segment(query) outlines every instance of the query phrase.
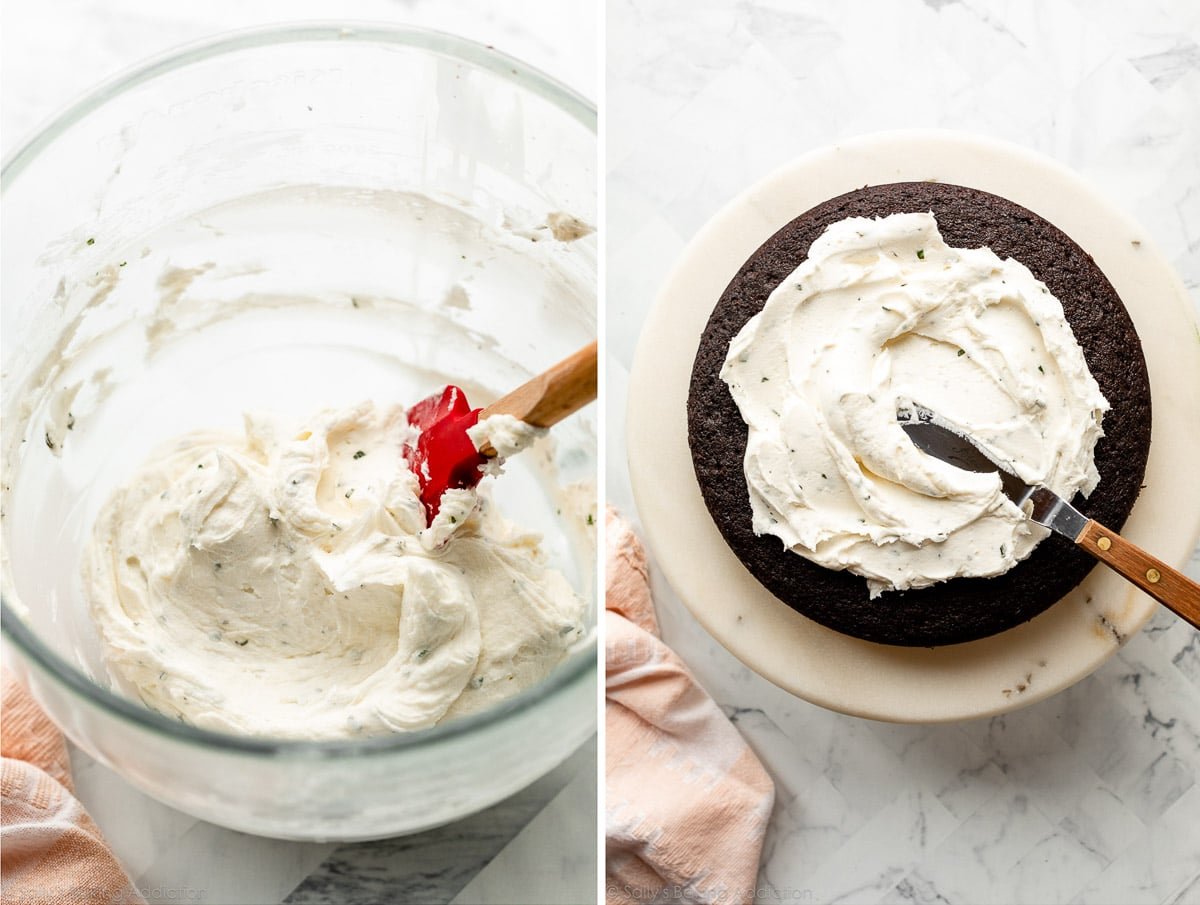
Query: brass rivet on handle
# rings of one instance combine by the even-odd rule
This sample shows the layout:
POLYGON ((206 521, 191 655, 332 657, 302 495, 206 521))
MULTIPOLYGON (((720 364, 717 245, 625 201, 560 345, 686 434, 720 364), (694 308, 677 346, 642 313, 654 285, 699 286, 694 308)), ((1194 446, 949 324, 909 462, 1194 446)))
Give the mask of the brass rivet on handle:
POLYGON ((1146 573, 1146 577, 1147 581, 1153 584, 1159 582, 1161 578, 1161 573, 1156 568, 1149 568, 1146 573))
POLYGON ((1111 542, 1110 538, 1106 537, 1102 537, 1097 540, 1097 546, 1103 551, 1109 550, 1111 546, 1111 542))

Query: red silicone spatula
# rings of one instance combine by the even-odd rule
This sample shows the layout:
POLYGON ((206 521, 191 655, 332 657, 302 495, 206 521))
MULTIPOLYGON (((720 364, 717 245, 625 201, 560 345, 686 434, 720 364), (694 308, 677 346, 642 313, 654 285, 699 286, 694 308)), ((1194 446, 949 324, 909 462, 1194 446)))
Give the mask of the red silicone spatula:
POLYGON ((466 431, 481 419, 505 413, 535 427, 548 428, 597 398, 597 343, 593 342, 485 408, 472 409, 462 389, 452 385, 414 405, 407 414, 408 422, 420 431, 414 445, 406 444, 404 454, 421 487, 420 498, 426 509, 427 524, 431 524, 439 509, 442 496, 448 489, 474 487, 483 475, 480 470, 497 452, 487 446, 477 451, 466 431))

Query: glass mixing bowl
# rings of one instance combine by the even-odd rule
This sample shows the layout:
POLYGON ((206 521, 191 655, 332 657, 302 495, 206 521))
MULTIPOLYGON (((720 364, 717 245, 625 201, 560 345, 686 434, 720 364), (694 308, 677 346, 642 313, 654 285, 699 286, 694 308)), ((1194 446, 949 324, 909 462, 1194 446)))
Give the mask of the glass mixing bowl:
POLYGON ((188 429, 238 426, 243 409, 306 411, 368 399, 411 403, 457 375, 481 405, 595 337, 596 236, 550 228, 596 222, 595 109, 571 91, 513 58, 448 35, 400 28, 308 26, 236 34, 160 58, 103 87, 63 114, 13 155, 3 169, 2 333, 4 430, 3 619, 6 658, 72 741, 146 793, 195 816, 242 831, 284 838, 356 840, 417 831, 475 812, 518 790, 557 765, 595 730, 595 415, 588 410, 561 424, 545 446, 513 459, 494 489, 500 507, 520 526, 542 531, 549 557, 588 603, 587 638, 548 679, 487 711, 412 733, 361 740, 311 742, 237 737, 178 723, 111 689, 80 578, 80 561, 96 511, 154 444, 188 429))

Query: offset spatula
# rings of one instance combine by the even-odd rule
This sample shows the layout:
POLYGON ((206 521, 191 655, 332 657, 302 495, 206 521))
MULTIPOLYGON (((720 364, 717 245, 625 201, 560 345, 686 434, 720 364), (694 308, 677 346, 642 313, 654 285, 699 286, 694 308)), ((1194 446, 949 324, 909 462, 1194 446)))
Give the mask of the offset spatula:
POLYGON ((1182 574, 1094 520, 1089 519, 1046 487, 1029 485, 988 456, 968 437, 955 431, 930 410, 914 404, 905 404, 897 411, 897 419, 915 445, 924 452, 967 471, 999 474, 1004 492, 1036 522, 1064 536, 1133 583, 1195 627, 1200 628, 1200 586, 1182 574))

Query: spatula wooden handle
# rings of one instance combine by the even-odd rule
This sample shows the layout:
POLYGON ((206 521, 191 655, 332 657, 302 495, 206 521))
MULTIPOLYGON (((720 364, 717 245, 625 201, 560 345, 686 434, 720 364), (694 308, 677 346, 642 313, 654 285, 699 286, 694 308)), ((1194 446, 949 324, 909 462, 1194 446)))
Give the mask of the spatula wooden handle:
POLYGON ((1130 581, 1195 627, 1200 628, 1200 586, 1181 573, 1095 521, 1089 520, 1076 540, 1078 545, 1130 581))
MULTIPOLYGON (((597 398, 597 341, 591 343, 485 408, 480 414, 480 419, 499 414, 507 414, 536 427, 549 428, 597 398)), ((494 450, 484 446, 480 451, 487 456, 494 455, 494 450)))

